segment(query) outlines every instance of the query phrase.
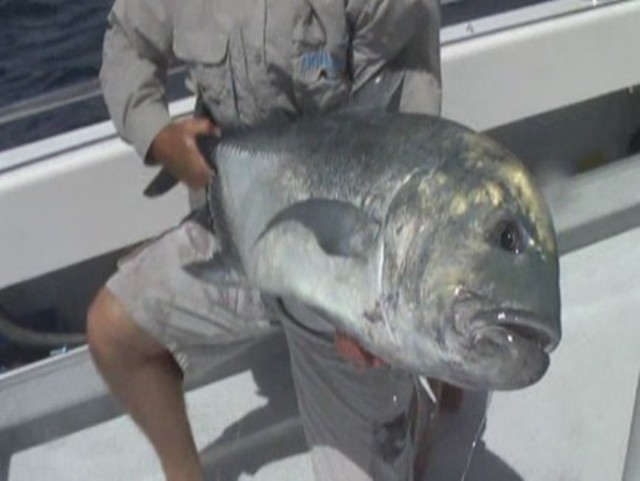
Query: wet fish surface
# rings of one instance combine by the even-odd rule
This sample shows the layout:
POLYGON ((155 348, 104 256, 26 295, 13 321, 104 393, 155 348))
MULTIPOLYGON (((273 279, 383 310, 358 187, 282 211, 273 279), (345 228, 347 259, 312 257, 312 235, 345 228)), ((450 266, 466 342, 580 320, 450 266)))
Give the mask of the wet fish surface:
POLYGON ((354 111, 303 119, 288 125, 265 126, 244 134, 230 135, 204 152, 217 173, 207 195, 215 229, 223 247, 209 261, 188 267, 191 272, 212 283, 224 283, 239 276, 267 294, 301 301, 324 315, 339 330, 357 339, 368 350, 395 366, 468 388, 517 389, 536 383, 549 368, 550 354, 561 339, 559 269, 556 236, 548 207, 529 172, 515 156, 489 138, 456 123, 436 117, 403 113, 354 111))

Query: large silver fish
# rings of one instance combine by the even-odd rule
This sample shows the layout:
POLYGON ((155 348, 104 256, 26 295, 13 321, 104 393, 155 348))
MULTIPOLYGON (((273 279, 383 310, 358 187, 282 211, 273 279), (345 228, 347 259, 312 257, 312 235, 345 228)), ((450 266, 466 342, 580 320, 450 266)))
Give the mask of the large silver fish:
POLYGON ((217 172, 208 198, 223 249, 207 263, 193 268, 212 282, 223 282, 234 269, 241 270, 249 283, 269 294, 298 300, 325 314, 337 329, 355 337, 366 349, 394 365, 469 388, 512 389, 528 386, 541 378, 549 366, 549 355, 561 338, 558 254, 554 230, 547 206, 528 172, 513 155, 486 137, 450 121, 418 114, 352 112, 302 120, 290 125, 260 128, 252 132, 226 138, 206 153, 217 172))

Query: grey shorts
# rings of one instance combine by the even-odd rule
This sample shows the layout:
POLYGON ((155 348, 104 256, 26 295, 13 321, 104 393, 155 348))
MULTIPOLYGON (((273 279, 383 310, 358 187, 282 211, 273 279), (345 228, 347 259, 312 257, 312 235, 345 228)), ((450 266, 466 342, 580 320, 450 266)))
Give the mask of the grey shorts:
POLYGON ((114 293, 140 327, 169 349, 187 377, 197 377, 204 367, 198 361, 197 352, 217 345, 226 346, 242 341, 257 338, 275 329, 268 318, 265 306, 258 291, 247 288, 215 288, 194 278, 182 268, 190 263, 205 260, 219 247, 216 238, 197 222, 188 220, 144 244, 119 261, 118 272, 107 281, 107 288, 114 293))
POLYGON ((311 452, 316 479, 322 481, 399 481, 412 480, 413 447, 411 442, 408 409, 414 386, 412 375, 387 368, 371 369, 356 368, 336 353, 332 335, 308 328, 314 324, 316 315, 304 306, 291 302, 269 309, 255 289, 230 287, 222 289, 200 282, 182 269, 185 264, 207 258, 217 247, 217 241, 211 233, 194 221, 187 221, 139 248, 120 261, 117 273, 108 281, 107 286, 123 304, 138 325, 169 349, 187 376, 197 375, 206 367, 197 352, 226 347, 284 328, 291 358, 292 372, 305 433, 311 452))

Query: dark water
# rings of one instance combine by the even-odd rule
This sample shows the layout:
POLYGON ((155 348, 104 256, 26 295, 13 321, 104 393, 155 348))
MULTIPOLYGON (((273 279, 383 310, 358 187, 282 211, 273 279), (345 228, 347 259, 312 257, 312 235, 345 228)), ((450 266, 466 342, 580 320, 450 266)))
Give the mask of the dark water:
POLYGON ((107 15, 113 0, 0 0, 0 107, 62 87, 96 78, 100 65, 100 54, 107 15))
MULTIPOLYGON (((99 95, 79 103, 8 123, 2 122, 2 117, 16 103, 90 82, 95 82, 100 68, 102 43, 108 13, 114 0, 0 0, 0 151, 18 145, 108 118, 105 106, 99 95)), ((443 25, 448 25, 535 3, 542 0, 462 0, 443 7, 443 25)))
MULTIPOLYGON (((100 68, 102 41, 106 25, 106 18, 113 0, 0 0, 0 112, 6 112, 8 107, 22 101, 96 79, 100 68)), ((99 96, 87 102, 6 124, 0 124, 0 151, 4 149, 107 118, 107 114, 102 100, 99 96)))

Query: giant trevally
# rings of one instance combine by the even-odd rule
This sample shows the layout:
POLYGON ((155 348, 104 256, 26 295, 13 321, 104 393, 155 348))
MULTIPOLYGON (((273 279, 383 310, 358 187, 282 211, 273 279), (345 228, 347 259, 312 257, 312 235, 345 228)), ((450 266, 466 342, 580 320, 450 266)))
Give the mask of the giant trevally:
POLYGON ((363 347, 392 365, 464 387, 498 389, 522 388, 539 380, 549 367, 549 355, 561 338, 558 253, 556 239, 548 207, 527 170, 511 153, 485 136, 456 123, 435 117, 399 113, 354 111, 303 119, 288 125, 265 126, 244 134, 228 136, 205 153, 217 173, 209 190, 209 204, 222 248, 210 261, 193 268, 212 282, 225 282, 229 272, 241 270, 248 283, 271 295, 299 300, 325 315, 337 329, 357 339, 363 347))

